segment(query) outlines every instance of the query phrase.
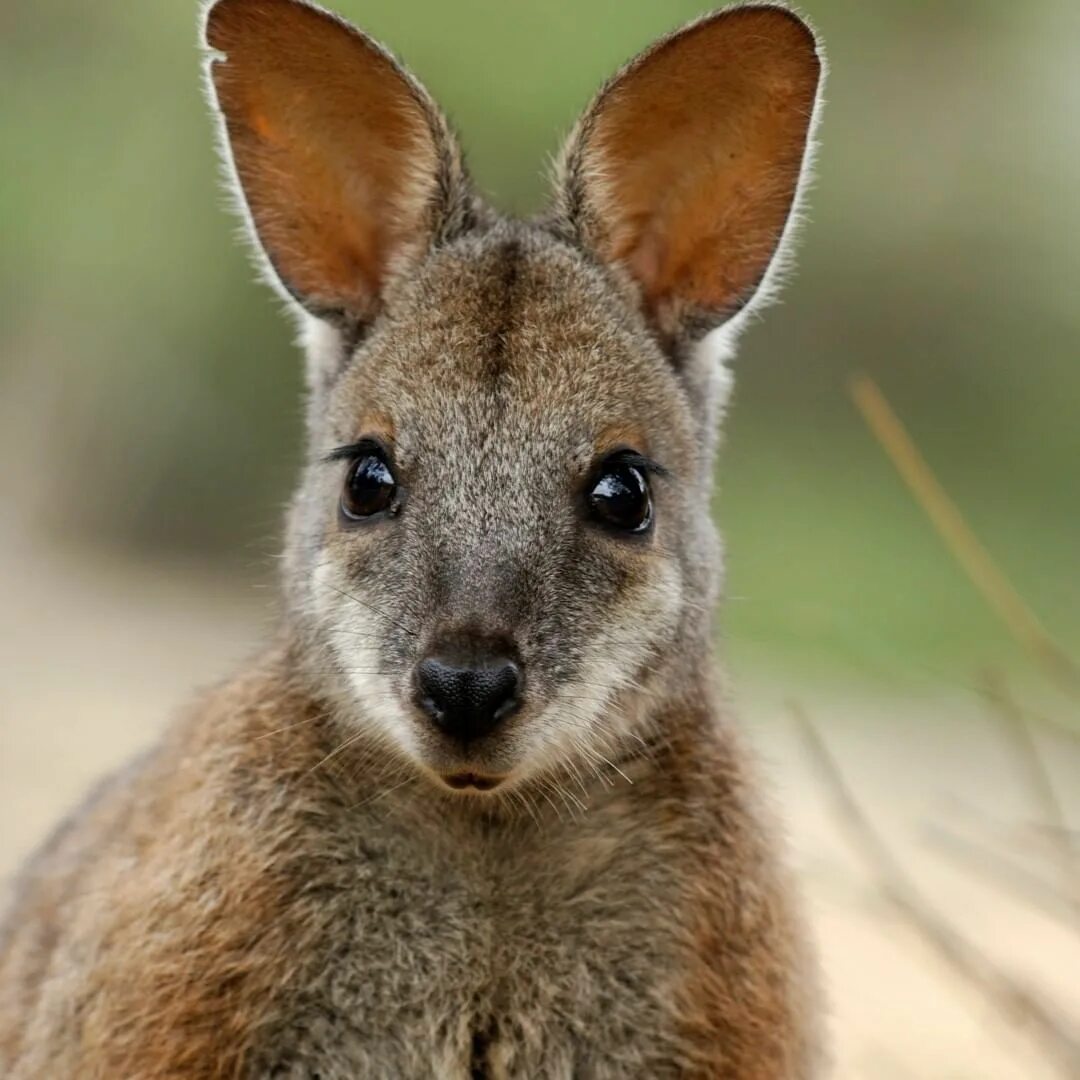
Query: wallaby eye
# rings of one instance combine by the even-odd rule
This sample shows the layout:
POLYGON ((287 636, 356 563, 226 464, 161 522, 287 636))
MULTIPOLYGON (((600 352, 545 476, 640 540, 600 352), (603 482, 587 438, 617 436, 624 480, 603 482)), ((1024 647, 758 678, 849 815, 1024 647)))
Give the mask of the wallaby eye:
POLYGON ((604 462, 592 481, 586 500, 590 514, 598 522, 618 531, 635 534, 645 533, 651 524, 653 515, 651 494, 645 469, 625 458, 616 456, 604 462))
POLYGON ((392 509, 395 504, 397 485, 393 474, 384 457, 374 451, 368 451, 355 458, 349 468, 346 478, 341 500, 341 509, 344 516, 351 520, 361 520, 392 509))

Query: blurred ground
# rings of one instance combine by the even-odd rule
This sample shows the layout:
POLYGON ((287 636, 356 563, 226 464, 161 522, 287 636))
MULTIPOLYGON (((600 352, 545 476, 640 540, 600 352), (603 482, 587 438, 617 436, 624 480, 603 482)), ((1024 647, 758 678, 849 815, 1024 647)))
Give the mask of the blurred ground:
MULTIPOLYGON (((743 723, 758 745, 790 832, 820 945, 832 1009, 837 1078, 848 1080, 904 1078, 966 1080, 1038 1080, 1055 1076, 1031 1044, 955 978, 889 910, 833 826, 825 799, 793 734, 785 703, 796 696, 819 723, 857 792, 931 902, 990 956, 1080 1020, 1080 942, 1067 909, 1041 911, 955 869, 927 844, 927 826, 944 825, 995 835, 1054 886, 1053 865, 1031 825, 1034 816, 1007 745, 989 724, 974 694, 963 689, 899 698, 818 684, 809 689, 790 675, 757 667, 738 681, 743 723)), ((0 529, 0 562, 19 569, 6 584, 0 622, 5 662, 0 672, 0 774, 4 827, 0 840, 0 877, 3 881, 94 778, 150 740, 195 687, 228 674, 257 643, 271 615, 270 594, 178 564, 166 566, 75 555, 7 528, 0 529)), ((1043 735, 1060 790, 1072 800, 1073 821, 1080 820, 1080 742, 1043 735)))

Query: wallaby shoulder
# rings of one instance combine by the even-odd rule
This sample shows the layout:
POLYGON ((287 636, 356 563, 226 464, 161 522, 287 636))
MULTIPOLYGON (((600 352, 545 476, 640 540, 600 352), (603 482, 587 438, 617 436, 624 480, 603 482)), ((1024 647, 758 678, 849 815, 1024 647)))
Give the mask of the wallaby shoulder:
POLYGON ((279 874, 258 842, 260 821, 284 842, 288 827, 267 810, 269 789, 285 781, 288 770, 273 776, 269 762, 255 762, 258 746, 245 737, 261 724, 296 722, 301 711, 275 654, 256 664, 250 673, 214 691, 173 725, 159 744, 94 791, 80 812, 62 826, 23 873, 8 921, 13 929, 0 955, 0 1059, 6 1076, 122 1076, 229 1075, 229 1061, 240 1061, 247 1048, 247 1032, 262 995, 257 987, 282 979, 286 940, 274 923, 284 891, 279 874))

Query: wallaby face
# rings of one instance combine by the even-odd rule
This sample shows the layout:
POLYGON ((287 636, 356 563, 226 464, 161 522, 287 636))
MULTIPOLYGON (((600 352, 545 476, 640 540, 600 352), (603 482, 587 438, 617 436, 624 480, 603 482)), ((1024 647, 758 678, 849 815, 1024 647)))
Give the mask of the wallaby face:
POLYGON ((776 6, 747 6, 704 19, 648 51, 604 88, 567 143, 550 212, 530 224, 499 221, 474 196, 449 129, 424 91, 369 39, 324 12, 292 0, 220 0, 207 14, 211 82, 246 215, 272 275, 300 308, 309 346, 310 462, 291 514, 286 577, 291 615, 302 632, 305 659, 350 732, 389 747, 392 757, 424 771, 444 790, 505 791, 562 769, 589 771, 650 739, 649 709, 703 661, 718 574, 718 546, 709 516, 711 457, 723 378, 716 346, 699 348, 706 331, 727 324, 728 340, 774 264, 797 197, 818 88, 819 66, 813 39, 796 17, 776 6))
POLYGON ((676 375, 595 271, 568 247, 515 230, 497 230, 482 239, 463 238, 432 255, 414 285, 384 316, 388 325, 360 350, 328 395, 328 421, 315 426, 317 448, 331 453, 310 467, 294 516, 291 572, 300 571, 298 603, 321 669, 334 671, 338 705, 358 725, 371 725, 411 760, 466 791, 525 781, 554 767, 612 759, 635 724, 638 698, 658 686, 700 630, 709 585, 702 559, 709 545, 708 498, 693 420, 676 375))

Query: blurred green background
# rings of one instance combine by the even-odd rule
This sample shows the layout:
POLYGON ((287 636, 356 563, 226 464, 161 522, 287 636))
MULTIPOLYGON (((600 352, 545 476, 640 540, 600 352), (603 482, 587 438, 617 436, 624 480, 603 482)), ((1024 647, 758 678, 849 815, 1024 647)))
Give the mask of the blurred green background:
MULTIPOLYGON (((803 8, 823 33, 832 65, 818 174, 797 272, 780 306, 746 336, 737 369, 738 391, 720 467, 718 510, 730 547, 727 633, 738 664, 768 658, 843 674, 916 681, 965 679, 976 664, 1013 664, 1018 651, 937 540, 852 408, 845 383, 854 370, 873 374, 986 545, 1059 640, 1080 652, 1080 303, 1080 6, 1075 1, 935 0, 807 0, 803 8)), ((0 9, 0 425, 4 518, 15 527, 74 545, 122 547, 126 557, 197 560, 255 580, 272 573, 281 513, 300 455, 300 362, 271 295, 256 283, 226 214, 199 79, 194 4, 183 0, 7 0, 0 9)), ((484 0, 336 0, 336 8, 391 45, 429 86, 459 126, 477 179, 500 206, 526 211, 540 203, 544 163, 600 80, 651 39, 704 9, 680 0, 559 0, 530 5, 484 0)))

